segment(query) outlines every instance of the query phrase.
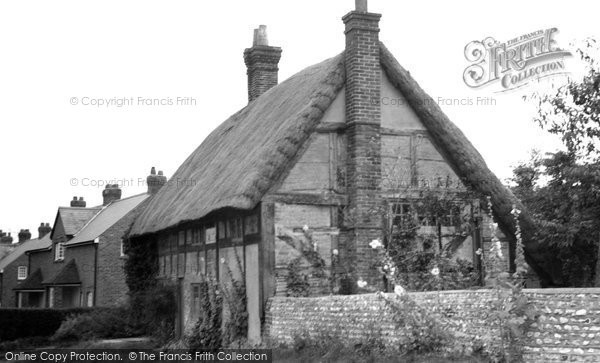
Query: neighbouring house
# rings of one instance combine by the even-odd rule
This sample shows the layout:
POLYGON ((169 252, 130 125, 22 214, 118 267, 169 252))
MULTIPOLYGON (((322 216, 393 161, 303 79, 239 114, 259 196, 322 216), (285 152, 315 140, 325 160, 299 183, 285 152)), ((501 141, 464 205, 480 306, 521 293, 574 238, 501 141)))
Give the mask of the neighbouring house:
POLYGON ((15 245, 13 242, 13 237, 11 236, 11 232, 5 232, 1 230, 0 231, 0 259, 2 259, 6 256, 12 252, 15 247, 15 245))
POLYGON ((126 257, 123 248, 123 238, 146 201, 166 180, 161 171, 157 176, 153 167, 148 180, 154 183, 149 183, 148 192, 121 199, 122 192, 118 184, 109 184, 102 192, 104 202, 101 206, 86 208, 86 202, 81 198, 74 197, 69 207, 59 207, 50 237, 51 241, 48 245, 28 251, 30 276, 16 287, 17 300, 24 303, 18 307, 33 306, 49 307, 108 306, 117 306, 127 302, 128 288, 125 281, 124 265, 126 257), (161 183, 156 183, 155 178, 161 183))
MULTIPOLYGON (((29 230, 21 230, 18 236, 20 240, 9 255, 0 260, 0 307, 7 307, 26 306, 30 302, 24 302, 18 303, 14 289, 17 285, 25 280, 29 275, 29 261, 26 252, 41 248, 45 248, 49 246, 51 242, 50 237, 51 228, 49 223, 41 223, 38 229, 38 238, 32 239, 29 230)), ((35 301, 36 297, 33 293, 31 303, 35 306, 39 306, 39 302, 35 301)))
MULTIPOLYGON (((404 214, 402 206, 419 197, 419 191, 425 184, 445 180, 458 191, 468 188, 483 196, 490 196, 506 255, 514 256, 514 234, 515 228, 510 211, 514 203, 520 208, 521 204, 488 168, 480 155, 463 133, 446 117, 432 98, 428 96, 379 40, 379 14, 367 12, 366 0, 358 0, 356 9, 344 16, 346 47, 341 54, 305 69, 278 85, 278 65, 282 49, 268 45, 265 26, 255 30, 253 46, 243 52, 248 78, 248 105, 223 122, 183 163, 172 177, 182 183, 163 187, 134 222, 130 235, 131 243, 157 243, 158 277, 178 284, 178 334, 188 333, 198 319, 200 286, 208 275, 227 282, 226 266, 235 266, 236 254, 241 257, 246 280, 250 340, 260 339, 261 324, 269 297, 286 293, 285 267, 300 254, 286 239, 291 234, 301 238, 303 226, 309 226, 319 251, 329 268, 334 254, 351 266, 353 275, 376 284, 382 279, 373 265, 378 255, 369 245, 372 240, 382 238, 382 220, 371 213, 391 199, 404 201, 390 206, 396 215, 404 214), (384 172, 399 164, 405 172, 408 188, 401 193, 386 186, 384 172)), ((479 225, 462 242, 459 253, 475 262, 478 258, 476 250, 490 244, 492 231, 485 226, 485 212, 471 219, 479 225)), ((542 271, 534 258, 539 248, 528 241, 528 262, 538 271, 542 271)))

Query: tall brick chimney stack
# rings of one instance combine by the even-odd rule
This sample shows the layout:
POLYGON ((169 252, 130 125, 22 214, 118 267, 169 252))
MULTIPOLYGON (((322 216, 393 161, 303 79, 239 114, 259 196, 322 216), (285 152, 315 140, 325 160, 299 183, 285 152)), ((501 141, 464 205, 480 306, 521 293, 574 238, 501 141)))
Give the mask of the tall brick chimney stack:
POLYGON ((50 223, 45 223, 44 225, 43 221, 38 228, 38 238, 40 239, 52 231, 52 229, 49 224, 50 223))
POLYGON ((18 243, 21 243, 31 239, 32 236, 29 230, 30 229, 21 229, 19 233, 18 234, 18 243))
POLYGON ((86 202, 83 197, 79 197, 79 200, 75 195, 70 203, 70 206, 73 207, 81 207, 85 208, 86 206, 86 202))
POLYGON ((166 176, 164 176, 162 171, 159 171, 157 176, 155 167, 152 167, 150 173, 147 178, 148 194, 153 195, 157 193, 159 189, 167 183, 167 179, 166 176))
POLYGON ((103 200, 103 206, 105 206, 114 201, 121 199, 122 191, 119 187, 119 185, 117 184, 107 184, 105 188, 102 192, 103 200))
POLYGON ((245 49, 244 54, 244 60, 247 67, 248 83, 248 97, 250 103, 278 83, 278 63, 281 57, 282 48, 278 47, 273 47, 268 45, 268 40, 265 25, 260 25, 259 28, 254 30, 254 38, 252 48, 245 49))
POLYGON ((346 85, 345 89, 347 134, 347 188, 349 208, 355 217, 353 222, 343 239, 344 243, 344 251, 354 267, 354 277, 366 280, 372 286, 381 285, 382 280, 379 274, 372 266, 378 254, 368 245, 373 239, 382 239, 382 217, 372 213, 381 207, 381 113, 380 98, 381 76, 379 37, 379 21, 382 15, 368 12, 367 0, 356 0, 356 9, 345 15, 342 19, 345 25, 345 59, 346 85))

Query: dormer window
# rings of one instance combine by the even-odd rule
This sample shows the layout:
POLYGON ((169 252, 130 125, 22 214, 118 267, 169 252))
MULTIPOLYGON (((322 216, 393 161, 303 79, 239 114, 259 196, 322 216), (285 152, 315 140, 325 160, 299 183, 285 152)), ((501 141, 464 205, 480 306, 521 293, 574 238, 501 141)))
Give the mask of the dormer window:
POLYGON ((64 260, 64 243, 60 242, 62 243, 57 243, 55 246, 55 261, 60 261, 64 260))

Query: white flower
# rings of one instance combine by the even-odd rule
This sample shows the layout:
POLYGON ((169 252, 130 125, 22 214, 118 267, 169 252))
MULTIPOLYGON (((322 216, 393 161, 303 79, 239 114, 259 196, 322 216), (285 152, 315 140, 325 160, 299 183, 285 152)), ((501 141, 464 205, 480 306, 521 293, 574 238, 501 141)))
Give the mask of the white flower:
POLYGON ((435 267, 430 271, 432 275, 437 276, 439 275, 440 271, 438 267, 435 267))
POLYGON ((313 249, 316 253, 318 250, 318 245, 315 241, 313 244, 313 249))
POLYGON ((400 285, 395 285, 394 288, 394 293, 399 296, 400 296, 406 293, 405 289, 400 285))
POLYGON ((223 265, 225 262, 225 258, 221 258, 220 261, 223 265))
POLYGON ((337 249, 333 249, 332 253, 335 257, 336 256, 340 253, 339 252, 337 249))
POLYGON ((379 239, 373 239, 369 244, 370 247, 374 249, 381 248, 383 247, 383 245, 379 239))
POLYGON ((308 225, 304 225, 302 228, 303 231, 306 232, 309 230, 309 229, 308 225))
POLYGON ((361 277, 357 282, 357 284, 359 288, 363 288, 367 286, 367 282, 363 280, 362 279, 361 277))
POLYGON ((476 250, 475 253, 477 255, 482 255, 482 249, 480 248, 476 250))

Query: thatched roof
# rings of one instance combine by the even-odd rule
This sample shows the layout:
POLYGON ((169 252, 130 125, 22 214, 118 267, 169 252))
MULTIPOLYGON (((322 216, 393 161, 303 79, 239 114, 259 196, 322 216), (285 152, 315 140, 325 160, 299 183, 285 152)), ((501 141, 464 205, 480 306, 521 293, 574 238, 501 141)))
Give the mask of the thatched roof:
MULTIPOLYGON (((199 219, 211 212, 226 207, 248 209, 254 208, 272 184, 294 158, 304 142, 312 132, 344 83, 343 53, 305 70, 274 87, 219 126, 180 167, 166 186, 161 189, 133 225, 130 236, 137 236, 156 232, 185 222, 199 219)), ((482 157, 465 136, 447 117, 432 98, 426 94, 386 48, 381 43, 381 64, 392 84, 402 93, 428 130, 435 143, 454 170, 467 185, 482 195, 491 196, 495 214, 501 228, 509 236, 514 235, 515 228, 510 211, 514 203, 522 210, 521 219, 527 260, 546 284, 556 283, 558 278, 545 272, 555 270, 545 263, 551 259, 534 240, 535 224, 522 205, 489 169, 482 157)))
POLYGON ((252 209, 267 191, 274 179, 282 173, 312 132, 343 85, 343 55, 338 56, 308 68, 269 90, 227 120, 211 133, 180 167, 169 181, 152 199, 133 225, 130 236, 155 232, 188 221, 199 219, 211 212, 226 207, 246 209, 252 209))
POLYGON ((491 197, 494 216, 498 222, 500 227, 509 237, 515 235, 516 229, 511 211, 514 204, 522 211, 520 221, 525 248, 526 261, 536 272, 544 284, 552 285, 561 283, 561 279, 555 264, 555 256, 551 255, 536 242, 535 238, 536 224, 521 203, 505 185, 490 171, 482 157, 462 132, 443 112, 438 105, 418 84, 411 76, 398 62, 387 48, 381 43, 381 64, 391 82, 404 96, 434 140, 436 145, 454 170, 468 186, 482 195, 491 197), (557 275, 551 276, 552 272, 557 275))

